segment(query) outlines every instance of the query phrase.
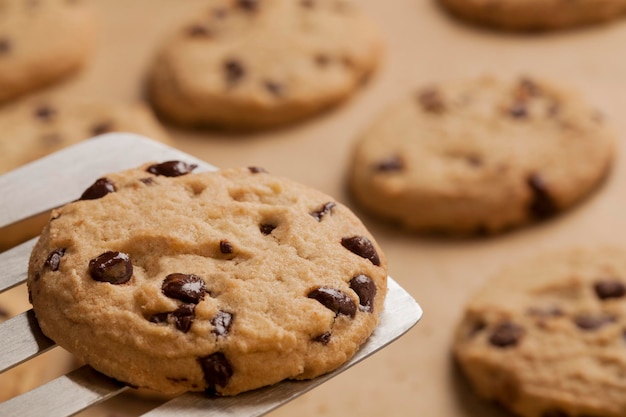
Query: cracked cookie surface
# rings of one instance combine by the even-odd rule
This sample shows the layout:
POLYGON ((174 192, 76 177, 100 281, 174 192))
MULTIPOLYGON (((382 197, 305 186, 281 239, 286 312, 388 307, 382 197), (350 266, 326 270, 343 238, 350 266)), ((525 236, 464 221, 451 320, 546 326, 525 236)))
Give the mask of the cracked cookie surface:
POLYGON ((169 161, 105 176, 86 189, 80 200, 55 210, 31 256, 28 283, 34 308, 43 333, 102 372, 131 385, 169 393, 191 390, 230 395, 289 379, 308 379, 333 370, 350 358, 376 327, 384 302, 387 274, 385 257, 369 232, 346 207, 320 192, 254 167, 193 174, 195 166, 178 161, 169 161))
POLYGON ((355 143, 348 175, 349 187, 356 202, 371 213, 413 231, 458 234, 489 234, 549 218, 569 208, 596 189, 609 170, 614 156, 615 137, 600 114, 574 92, 528 77, 511 80, 484 77, 470 80, 423 87, 387 110, 372 124, 355 143))
POLYGON ((626 370, 626 315, 626 250, 622 248, 602 247, 598 248, 578 248, 547 253, 510 266, 488 281, 468 303, 455 335, 454 352, 461 368, 477 393, 483 397, 497 401, 522 417, 618 417, 626 414, 626 384, 624 377, 626 370))

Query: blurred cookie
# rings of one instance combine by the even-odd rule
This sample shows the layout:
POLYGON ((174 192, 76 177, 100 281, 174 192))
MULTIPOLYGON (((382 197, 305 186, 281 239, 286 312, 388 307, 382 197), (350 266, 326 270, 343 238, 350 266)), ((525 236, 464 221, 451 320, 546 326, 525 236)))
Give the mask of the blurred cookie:
POLYGON ((382 47, 382 41, 377 27, 347 0, 216 0, 194 17, 166 42, 153 65, 149 81, 149 89, 152 102, 160 114, 174 122, 183 125, 206 125, 237 129, 265 128, 296 121, 324 110, 344 100, 357 90, 379 63, 382 47))
POLYGON ((288 379, 309 379, 333 370, 351 358, 376 327, 387 290, 387 269, 384 255, 366 228, 347 208, 321 192, 253 167, 192 174, 195 166, 178 161, 167 161, 100 178, 78 200, 54 211, 31 256, 28 283, 34 309, 43 332, 96 369, 130 385, 170 393, 207 390, 222 395, 232 395, 288 379))
POLYGON ((0 102, 6 101, 55 81, 73 72, 83 65, 93 49, 95 41, 95 19, 85 1, 47 0, 24 1, 20 0, 2 0, 0 4, 0 102))
POLYGON ((570 207, 596 188, 609 169, 614 155, 615 138, 598 113, 573 92, 544 82, 527 78, 511 81, 485 77, 462 82, 430 86, 422 89, 393 106, 368 128, 356 143, 349 170, 349 185, 355 201, 371 213, 411 230, 457 234, 492 233, 550 217, 570 207))
POLYGON ((509 30, 541 30, 566 28, 591 24, 611 20, 620 16, 626 12, 626 0, 580 0, 574 1, 546 0, 439 0, 449 11, 463 19, 483 25, 509 30))
POLYGON ((518 415, 525 417, 551 417, 574 416, 619 417, 626 415, 626 363, 624 330, 626 325, 626 250, 617 248, 573 249, 542 255, 507 268, 487 283, 469 302, 455 335, 454 352, 462 370, 475 390, 480 396, 497 401, 518 415))
MULTIPOLYGON (((58 150, 94 136, 111 132, 128 132, 140 134, 161 141, 169 141, 167 135, 147 107, 141 104, 125 104, 106 102, 67 100, 38 98, 25 100, 0 108, 0 174, 8 171, 58 150)), ((0 250, 5 249, 38 234, 48 217, 28 223, 16 225, 4 230, 0 234, 0 250)))

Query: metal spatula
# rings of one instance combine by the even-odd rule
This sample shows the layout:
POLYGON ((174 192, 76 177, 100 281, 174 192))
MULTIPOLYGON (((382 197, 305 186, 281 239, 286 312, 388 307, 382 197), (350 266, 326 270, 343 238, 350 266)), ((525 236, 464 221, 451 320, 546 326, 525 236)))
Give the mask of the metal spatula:
MULTIPOLYGON (((150 161, 180 160, 197 164, 198 171, 215 170, 214 166, 177 150, 136 135, 128 134, 109 134, 79 144, 34 162, 0 177, 0 228, 49 210, 74 200, 96 179, 108 173, 131 168, 150 161)), ((171 400, 144 415, 150 417, 193 416, 260 416, 280 406, 337 375, 398 338, 415 325, 422 315, 421 307, 391 277, 388 282, 389 289, 379 326, 351 360, 333 372, 308 381, 286 381, 272 386, 231 397, 214 398, 198 393, 188 393, 171 400)), ((39 417, 69 416, 130 389, 99 373, 86 365, 37 388, 0 404, 0 416, 39 417)), ((0 371, 3 372, 54 347, 55 343, 41 333, 33 312, 30 310, 0 324, 0 371)), ((32 240, 0 254, 0 293, 25 282, 29 255, 36 239, 32 240)))

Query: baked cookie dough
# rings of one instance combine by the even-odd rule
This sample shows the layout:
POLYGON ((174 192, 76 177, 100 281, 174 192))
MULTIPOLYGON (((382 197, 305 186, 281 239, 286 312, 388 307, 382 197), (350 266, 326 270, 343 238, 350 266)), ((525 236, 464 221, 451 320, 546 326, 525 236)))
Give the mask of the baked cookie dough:
POLYGON ((593 249, 572 249, 544 254, 507 268, 491 280, 469 302, 455 335, 454 352, 462 370, 475 390, 480 396, 497 401, 522 417, 621 417, 626 415, 626 362, 624 330, 626 323, 626 249, 605 247, 593 249))
POLYGON ((626 11, 626 0, 579 0, 573 1, 551 0, 440 0, 444 7, 457 16, 468 21, 487 26, 508 30, 519 30, 523 31, 560 29, 586 25, 608 21, 623 16, 626 11))
POLYGON ((246 129, 267 128, 303 119, 337 104, 353 94, 378 66, 382 48, 382 40, 378 28, 348 0, 216 0, 184 25, 166 41, 153 64, 148 83, 151 100, 159 114, 178 124, 190 126, 214 126, 232 129, 246 129))
POLYGON ((484 77, 465 81, 445 83, 423 87, 390 108, 368 127, 355 144, 348 173, 349 188, 356 203, 374 215, 414 231, 456 234, 493 233, 551 217, 569 208, 596 189, 609 170, 614 156, 615 138, 600 114, 573 92, 540 80, 528 78, 509 80, 484 77))
POLYGON ((46 335, 96 369, 132 386, 168 393, 206 391, 220 395, 232 395, 288 379, 309 379, 333 370, 349 359, 376 327, 386 293, 387 270, 385 257, 371 235, 349 209, 325 194, 254 167, 203 173, 190 173, 195 167, 180 161, 168 161, 100 178, 83 193, 79 200, 54 211, 31 255, 28 279, 32 302, 41 328, 46 335))
POLYGON ((84 64, 90 55, 95 43, 95 18, 86 1, 47 0, 26 1, 18 0, 5 0, 0 3, 0 103, 4 102, 58 80, 74 72, 84 64))

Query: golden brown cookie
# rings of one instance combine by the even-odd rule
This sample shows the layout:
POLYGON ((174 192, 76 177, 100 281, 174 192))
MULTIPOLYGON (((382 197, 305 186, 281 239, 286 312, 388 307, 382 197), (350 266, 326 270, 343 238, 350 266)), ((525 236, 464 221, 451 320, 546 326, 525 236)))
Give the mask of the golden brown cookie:
POLYGON ((308 379, 329 372, 350 359, 375 328, 385 299, 387 271, 385 258, 372 236, 348 209, 325 194, 254 167, 192 174, 193 166, 180 161, 169 161, 99 178, 78 200, 54 211, 31 256, 28 281, 33 304, 40 326, 45 334, 101 372, 134 386, 169 393, 206 390, 221 395, 232 395, 288 379, 308 379))
POLYGON ((464 81, 435 84, 421 88, 392 106, 369 126, 355 144, 348 175, 349 186, 356 203, 374 215, 412 231, 456 234, 493 233, 552 217, 574 205, 596 189, 609 170, 614 156, 616 139, 598 112, 573 91, 539 79, 523 78, 512 80, 484 77, 464 81))

